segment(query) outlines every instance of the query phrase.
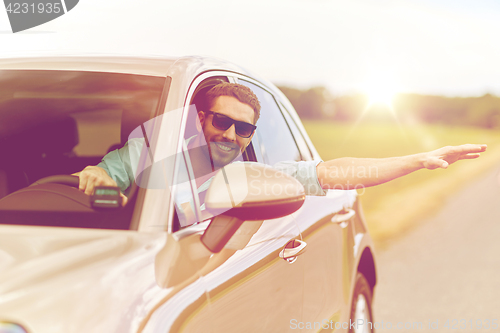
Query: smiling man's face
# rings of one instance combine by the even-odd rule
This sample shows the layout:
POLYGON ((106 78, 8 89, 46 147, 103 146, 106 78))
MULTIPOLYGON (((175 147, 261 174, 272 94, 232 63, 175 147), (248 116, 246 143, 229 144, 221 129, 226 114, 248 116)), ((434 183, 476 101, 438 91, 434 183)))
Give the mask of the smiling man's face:
MULTIPOLYGON (((236 134, 234 124, 225 131, 214 127, 212 123, 214 114, 209 112, 200 111, 199 116, 200 122, 202 126, 206 141, 209 147, 208 151, 212 158, 215 167, 220 168, 232 162, 249 144, 253 136, 253 134, 248 138, 244 138, 236 134)), ((210 110, 206 110, 221 114, 238 121, 254 124, 254 111, 252 107, 244 103, 240 102, 237 98, 230 96, 218 96, 215 100, 210 110)))

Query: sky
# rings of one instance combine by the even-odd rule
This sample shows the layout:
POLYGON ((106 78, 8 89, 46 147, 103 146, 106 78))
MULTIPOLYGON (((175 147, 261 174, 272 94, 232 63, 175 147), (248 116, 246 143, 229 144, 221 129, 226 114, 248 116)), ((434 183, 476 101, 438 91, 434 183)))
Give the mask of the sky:
POLYGON ((186 55, 206 55, 228 60, 259 74, 277 84, 301 88, 323 85, 336 95, 354 92, 389 94, 405 92, 454 96, 478 96, 488 93, 500 95, 500 1, 494 0, 260 0, 247 1, 227 0, 206 1, 201 0, 80 0, 77 6, 65 15, 43 25, 13 35, 6 12, 0 7, 0 57, 13 57, 40 54, 108 54, 181 56, 186 55))

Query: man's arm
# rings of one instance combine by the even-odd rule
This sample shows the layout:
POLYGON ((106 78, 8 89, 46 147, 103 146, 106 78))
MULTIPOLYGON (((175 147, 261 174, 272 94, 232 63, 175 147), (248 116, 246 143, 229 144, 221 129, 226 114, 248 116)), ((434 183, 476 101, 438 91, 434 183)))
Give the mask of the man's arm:
POLYGON ((429 152, 399 157, 385 158, 341 158, 319 163, 316 168, 319 181, 323 189, 353 189, 378 185, 400 177, 423 168, 431 170, 439 168, 445 169, 451 164, 462 159, 474 159, 479 157, 481 152, 486 150, 486 145, 467 144, 459 146, 448 146, 429 152))
POLYGON ((119 186, 122 192, 121 195, 125 204, 127 197, 122 193, 127 191, 134 180, 134 175, 133 166, 137 165, 143 145, 143 140, 139 139, 130 139, 122 148, 112 151, 105 155, 100 163, 96 166, 88 166, 80 172, 72 174, 79 177, 79 189, 88 195, 92 195, 96 186, 119 186))

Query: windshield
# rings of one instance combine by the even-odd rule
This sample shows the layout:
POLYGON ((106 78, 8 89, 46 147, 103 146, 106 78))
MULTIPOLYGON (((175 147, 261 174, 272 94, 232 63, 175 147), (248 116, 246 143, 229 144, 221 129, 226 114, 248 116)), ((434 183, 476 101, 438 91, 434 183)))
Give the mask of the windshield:
POLYGON ((165 81, 165 77, 159 77, 114 73, 71 71, 25 70, 0 70, 0 224, 15 224, 110 228, 128 229, 133 208, 112 211, 108 210, 96 211, 92 209, 69 208, 76 201, 83 200, 85 206, 90 199, 65 189, 50 189, 49 194, 27 188, 30 184, 42 178, 54 175, 69 175, 80 171, 88 165, 97 165, 105 154, 124 145, 132 131, 146 121, 155 116, 165 81), (116 215, 120 222, 109 222, 116 215))

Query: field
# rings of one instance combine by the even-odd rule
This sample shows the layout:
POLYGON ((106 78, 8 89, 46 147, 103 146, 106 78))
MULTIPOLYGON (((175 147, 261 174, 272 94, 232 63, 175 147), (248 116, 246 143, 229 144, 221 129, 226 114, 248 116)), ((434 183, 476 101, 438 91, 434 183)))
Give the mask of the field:
POLYGON ((421 170, 396 180, 375 187, 359 190, 367 222, 376 243, 382 247, 387 240, 407 230, 417 223, 437 210, 449 196, 470 181, 498 165, 500 160, 500 131, 468 127, 450 127, 435 125, 423 125, 419 124, 409 125, 365 123, 355 125, 351 123, 347 124, 324 121, 302 121, 323 160, 327 160, 342 157, 391 157, 412 154, 436 149, 443 146, 467 143, 488 143, 488 150, 477 160, 459 161, 445 170, 421 170))

